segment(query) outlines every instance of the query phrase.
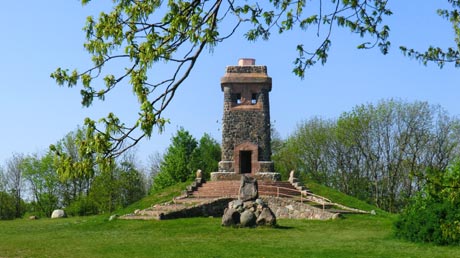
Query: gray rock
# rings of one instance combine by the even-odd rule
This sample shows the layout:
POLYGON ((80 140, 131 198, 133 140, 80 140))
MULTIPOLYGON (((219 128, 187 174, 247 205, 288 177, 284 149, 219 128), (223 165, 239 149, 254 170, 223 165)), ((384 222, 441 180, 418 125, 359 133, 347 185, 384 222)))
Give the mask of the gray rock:
POLYGON ((229 208, 235 209, 236 210, 242 207, 243 207, 243 201, 239 200, 235 200, 229 203, 229 208))
POLYGON ((256 201, 255 202, 259 205, 265 207, 266 205, 262 199, 256 199, 256 201))
POLYGON ((63 218, 67 217, 65 211, 61 209, 56 209, 58 210, 54 210, 52 213, 51 218, 54 219, 59 218, 63 218))
POLYGON ((272 226, 276 225, 276 217, 272 210, 270 208, 266 207, 264 207, 261 212, 259 216, 257 217, 256 224, 259 225, 267 225, 272 226))
POLYGON ((245 175, 242 175, 241 177, 239 193, 239 199, 243 201, 257 200, 258 196, 258 184, 256 179, 254 178, 249 177, 245 175))
POLYGON ((112 221, 118 218, 120 216, 116 214, 113 214, 115 215, 112 215, 109 217, 109 221, 112 221))
POLYGON ((243 227, 252 227, 256 225, 256 217, 254 213, 248 210, 246 210, 241 214, 240 219, 240 225, 243 227))
POLYGON ((246 209, 251 209, 255 207, 257 207, 255 203, 256 202, 250 201, 246 201, 245 203, 244 201, 243 207, 246 211, 246 209))
POLYGON ((222 217, 222 226, 227 226, 236 225, 240 223, 240 214, 237 210, 230 208, 226 208, 222 217))

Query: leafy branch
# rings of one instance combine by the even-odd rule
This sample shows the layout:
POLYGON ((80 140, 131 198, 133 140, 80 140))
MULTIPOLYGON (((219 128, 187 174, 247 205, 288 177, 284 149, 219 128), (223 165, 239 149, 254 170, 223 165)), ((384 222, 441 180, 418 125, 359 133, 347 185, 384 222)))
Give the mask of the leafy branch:
MULTIPOLYGON (((254 41, 260 38, 268 40, 272 32, 282 33, 298 28, 305 31, 312 26, 317 27, 317 37, 322 37, 322 42, 314 51, 308 51, 302 43, 297 46, 298 55, 293 72, 300 77, 304 78, 306 70, 317 62, 326 63, 334 24, 348 28, 362 37, 369 36, 374 38, 374 44, 364 43, 357 48, 371 48, 378 45, 385 55, 390 44, 387 40, 389 28, 381 25, 384 16, 392 14, 386 7, 387 0, 345 0, 317 1, 307 8, 307 0, 296 0, 247 1, 243 3, 235 0, 181 0, 177 1, 141 0, 130 1, 122 0, 114 0, 111 12, 101 13, 98 18, 88 16, 84 30, 86 34, 85 50, 92 56, 93 66, 83 71, 58 68, 51 75, 60 86, 75 87, 81 85, 82 106, 90 107, 95 99, 104 101, 114 89, 130 84, 139 104, 138 120, 132 125, 125 125, 115 114, 111 113, 97 122, 89 118, 85 119, 86 134, 84 140, 79 142, 79 150, 87 160, 71 161, 63 155, 61 160, 66 160, 67 167, 85 163, 85 169, 97 163, 109 168, 114 159, 146 137, 151 137, 155 127, 161 132, 169 121, 163 115, 179 88, 188 77, 205 49, 211 50, 220 43, 236 34, 244 23, 250 27, 245 34, 247 40, 254 41), (109 64, 121 64, 126 68, 121 72, 110 72, 109 64), (166 65, 173 70, 169 73, 160 73, 157 68, 166 65), (322 26, 326 26, 326 34, 321 33, 322 26)), ((90 0, 81 0, 85 6, 90 0)))

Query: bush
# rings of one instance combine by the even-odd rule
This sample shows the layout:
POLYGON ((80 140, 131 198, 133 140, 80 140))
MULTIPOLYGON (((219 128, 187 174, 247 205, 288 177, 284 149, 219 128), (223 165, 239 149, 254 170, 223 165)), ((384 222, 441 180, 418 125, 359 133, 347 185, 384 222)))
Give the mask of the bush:
POLYGON ((460 244, 460 207, 447 200, 439 202, 440 201, 430 198, 426 198, 418 197, 416 201, 409 205, 400 215, 395 224, 396 236, 416 242, 429 242, 441 245, 460 244))
POLYGON ((98 207, 97 205, 92 199, 85 196, 81 196, 81 197, 74 201, 67 207, 65 209, 66 213, 71 216, 83 216, 94 215, 98 214, 98 207))
POLYGON ((14 197, 4 192, 0 192, 0 220, 13 219, 15 218, 16 214, 15 202, 14 197))
POLYGON ((427 171, 426 184, 422 192, 416 197, 412 201, 400 215, 398 220, 395 223, 395 232, 397 236, 416 242, 431 242, 440 245, 460 245, 460 161, 457 161, 445 171, 427 171))

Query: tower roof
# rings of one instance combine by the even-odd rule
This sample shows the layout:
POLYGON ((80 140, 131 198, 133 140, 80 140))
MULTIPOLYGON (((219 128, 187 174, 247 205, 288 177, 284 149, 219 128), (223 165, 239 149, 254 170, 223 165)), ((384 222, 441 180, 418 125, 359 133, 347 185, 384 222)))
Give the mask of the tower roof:
POLYGON ((267 67, 263 66, 255 65, 255 59, 249 58, 240 58, 237 66, 226 66, 226 72, 221 79, 221 83, 222 89, 225 84, 241 83, 246 84, 262 84, 267 87, 271 90, 272 78, 267 75, 267 67))

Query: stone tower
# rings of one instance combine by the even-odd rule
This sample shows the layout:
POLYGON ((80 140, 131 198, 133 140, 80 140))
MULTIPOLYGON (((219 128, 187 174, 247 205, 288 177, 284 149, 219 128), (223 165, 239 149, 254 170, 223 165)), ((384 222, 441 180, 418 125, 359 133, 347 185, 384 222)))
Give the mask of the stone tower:
POLYGON ((248 175, 263 180, 279 180, 279 174, 274 172, 273 162, 271 160, 271 138, 270 119, 269 96, 272 86, 272 79, 267 74, 267 66, 257 66, 254 59, 240 59, 237 66, 227 66, 225 75, 221 79, 221 88, 224 94, 224 104, 222 132, 222 158, 219 164, 219 172, 211 173, 211 180, 228 180, 239 179, 242 174, 248 175))

